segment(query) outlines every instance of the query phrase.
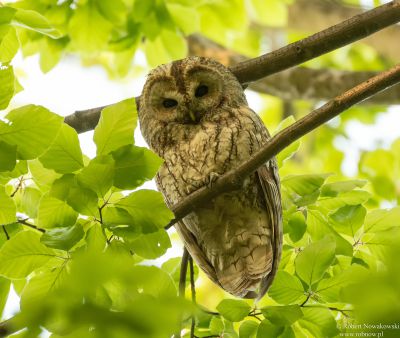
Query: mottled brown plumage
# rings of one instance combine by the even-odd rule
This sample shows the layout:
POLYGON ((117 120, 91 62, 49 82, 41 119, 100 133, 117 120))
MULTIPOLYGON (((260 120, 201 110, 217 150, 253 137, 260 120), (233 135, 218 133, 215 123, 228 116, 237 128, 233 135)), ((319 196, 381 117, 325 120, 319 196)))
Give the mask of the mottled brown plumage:
MULTIPOLYGON (((190 57, 157 68, 150 73, 143 91, 139 116, 142 134, 149 145, 165 161, 157 175, 157 185, 169 205, 175 204, 200 187, 211 184, 214 179, 246 160, 268 140, 269 134, 259 117, 248 106, 240 84, 228 69, 214 60, 196 57, 190 57)), ((274 158, 248 178, 240 191, 222 194, 186 217, 175 226, 189 252, 203 271, 217 284, 235 296, 251 298, 260 297, 265 294, 275 275, 280 258, 282 241, 281 206, 278 172, 274 158)))

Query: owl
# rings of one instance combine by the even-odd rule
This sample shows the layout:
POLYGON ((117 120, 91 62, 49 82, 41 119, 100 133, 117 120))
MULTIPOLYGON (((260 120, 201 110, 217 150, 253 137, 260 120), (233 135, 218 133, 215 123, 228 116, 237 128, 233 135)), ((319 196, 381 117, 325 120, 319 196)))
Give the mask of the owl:
MULTIPOLYGON (((215 60, 199 57, 190 57, 160 66, 149 73, 140 101, 139 120, 142 134, 148 145, 165 161, 156 176, 156 184, 170 207, 201 187, 210 186, 218 177, 238 166, 267 142, 270 136, 259 116, 249 108, 241 85, 230 70, 215 60)), ((260 298, 266 293, 276 273, 281 254, 282 238, 282 216, 279 178, 275 159, 271 159, 247 179, 240 190, 222 194, 193 211, 176 225, 176 229, 193 259, 212 281, 234 296, 244 298, 260 298)))

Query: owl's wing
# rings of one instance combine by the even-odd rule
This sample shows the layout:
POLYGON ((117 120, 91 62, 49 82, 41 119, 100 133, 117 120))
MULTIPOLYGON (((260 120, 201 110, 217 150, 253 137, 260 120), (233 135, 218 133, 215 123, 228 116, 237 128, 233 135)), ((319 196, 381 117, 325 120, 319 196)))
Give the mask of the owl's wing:
MULTIPOLYGON (((215 270, 212 266, 208 260, 206 256, 199 246, 196 238, 193 234, 187 227, 182 220, 175 223, 175 228, 183 241, 185 246, 189 253, 196 262, 196 263, 208 276, 212 281, 218 285, 220 285, 217 278, 215 270)), ((174 204, 170 201, 165 193, 158 174, 156 176, 156 184, 159 191, 163 193, 164 198, 167 205, 170 209, 174 204)))
POLYGON ((259 293, 256 299, 261 299, 265 294, 272 283, 277 271, 280 261, 283 235, 282 226, 282 212, 279 180, 278 171, 275 159, 272 159, 265 165, 259 168, 256 172, 265 197, 265 203, 270 219, 271 229, 273 234, 272 238, 273 254, 273 264, 270 272, 261 282, 259 293))
POLYGON ((218 281, 216 273, 214 269, 208 260, 206 256, 199 246, 195 237, 181 220, 174 226, 183 240, 186 248, 197 264, 203 271, 205 271, 208 276, 212 281, 218 285, 220 285, 219 281, 218 281))

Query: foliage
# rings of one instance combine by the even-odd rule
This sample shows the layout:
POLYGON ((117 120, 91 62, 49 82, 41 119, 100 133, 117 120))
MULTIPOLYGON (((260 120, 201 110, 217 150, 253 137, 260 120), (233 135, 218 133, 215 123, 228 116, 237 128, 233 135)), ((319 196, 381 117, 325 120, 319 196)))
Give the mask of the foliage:
MULTIPOLYGON (((353 118, 368 115, 366 122, 372 123, 382 108, 356 107, 333 124, 329 124, 286 149, 278 157, 281 176, 284 214, 284 243, 281 264, 275 280, 266 297, 256 304, 247 300, 231 299, 200 277, 197 307, 177 296, 180 258, 172 258, 160 265, 155 259, 162 257, 171 246, 171 238, 163 228, 173 216, 158 192, 141 188, 142 184, 153 178, 162 160, 147 149, 135 146, 133 137, 137 122, 135 101, 128 99, 104 109, 93 137, 97 149, 96 158, 89 159, 83 155, 76 131, 62 122, 62 118, 44 107, 30 104, 14 109, 9 105, 15 94, 22 89, 15 75, 12 59, 19 49, 25 57, 39 53, 41 70, 48 72, 68 53, 80 54, 85 66, 100 62, 114 77, 127 75, 132 69, 131 61, 137 50, 143 51, 150 67, 187 55, 186 35, 197 31, 248 56, 260 54, 264 35, 247 24, 251 20, 263 26, 285 27, 289 1, 274 1, 106 0, 55 1, 51 0, 24 0, 0 7, 0 109, 4 110, 0 123, 0 314, 5 306, 11 284, 20 296, 21 313, 18 318, 20 325, 29 328, 17 336, 37 337, 44 327, 54 337, 171 337, 182 321, 185 335, 189 336, 190 316, 195 315, 195 336, 252 337, 335 337, 341 332, 353 332, 348 323, 392 323, 399 320, 399 273, 395 259, 398 255, 400 209, 396 206, 400 198, 399 185, 400 152, 398 139, 390 148, 363 152, 359 162, 359 173, 349 180, 341 171, 343 153, 332 145, 338 135, 346 136, 346 123, 353 118), (382 209, 382 205, 390 205, 392 209, 382 209)), ((309 65, 356 69, 379 69, 384 63, 374 50, 372 59, 362 60, 363 47, 352 47, 323 57, 309 65), (343 52, 350 61, 343 66, 343 52)), ((295 117, 282 118, 287 114, 280 100, 263 95, 261 115, 270 129, 280 130, 313 108, 310 102, 292 102, 295 117)))

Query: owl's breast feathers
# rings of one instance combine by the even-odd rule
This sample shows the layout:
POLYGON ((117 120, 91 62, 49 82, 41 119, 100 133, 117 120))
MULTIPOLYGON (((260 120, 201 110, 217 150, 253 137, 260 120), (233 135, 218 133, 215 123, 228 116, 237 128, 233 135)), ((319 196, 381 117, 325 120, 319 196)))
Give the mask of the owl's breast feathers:
MULTIPOLYGON (((275 160, 272 160, 249 177, 240 191, 222 194, 186 217, 176 227, 188 250, 198 264, 213 281, 235 296, 253 298, 265 294, 275 274, 280 257, 282 237, 281 220, 281 208, 279 182, 275 160)), ((165 161, 157 176, 157 183, 166 198, 168 204, 173 205, 194 191, 210 182, 210 177, 216 174, 221 175, 245 161, 268 140, 269 136, 265 127, 257 115, 247 107, 223 111, 213 120, 202 123, 185 132, 185 137, 163 153, 165 161)))

